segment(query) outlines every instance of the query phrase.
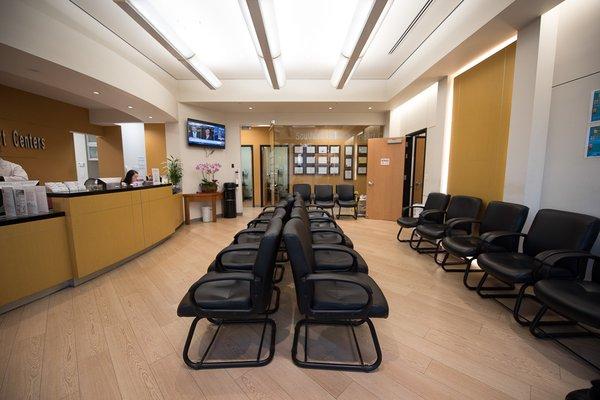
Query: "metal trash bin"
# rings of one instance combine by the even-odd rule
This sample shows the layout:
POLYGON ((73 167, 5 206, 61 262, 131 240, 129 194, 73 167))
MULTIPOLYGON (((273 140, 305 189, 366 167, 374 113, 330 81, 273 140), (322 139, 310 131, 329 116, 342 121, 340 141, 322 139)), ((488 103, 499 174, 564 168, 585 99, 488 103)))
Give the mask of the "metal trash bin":
POLYGON ((223 213, 222 211, 223 218, 234 218, 237 216, 236 203, 236 192, 237 184, 233 182, 226 182, 223 186, 223 213))
POLYGON ((202 222, 212 222, 212 207, 205 206, 201 208, 202 222))

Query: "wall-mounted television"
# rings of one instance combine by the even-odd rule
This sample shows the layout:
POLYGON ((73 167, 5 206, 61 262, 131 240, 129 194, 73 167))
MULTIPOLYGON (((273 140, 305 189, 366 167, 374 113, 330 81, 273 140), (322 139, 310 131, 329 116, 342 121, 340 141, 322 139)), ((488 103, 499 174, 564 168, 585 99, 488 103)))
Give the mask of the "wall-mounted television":
POLYGON ((188 144, 191 146, 210 147, 224 149, 225 145, 226 133, 224 125, 202 121, 189 118, 187 120, 187 132, 188 144))

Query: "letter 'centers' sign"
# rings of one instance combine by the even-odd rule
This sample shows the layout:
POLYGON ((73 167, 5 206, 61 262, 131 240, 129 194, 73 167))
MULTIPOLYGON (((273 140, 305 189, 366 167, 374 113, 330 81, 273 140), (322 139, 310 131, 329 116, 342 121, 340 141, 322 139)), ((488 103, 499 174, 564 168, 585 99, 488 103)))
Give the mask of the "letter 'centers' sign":
POLYGON ((13 130, 11 135, 7 139, 7 136, 4 130, 0 128, 0 146, 7 146, 10 142, 14 147, 19 148, 37 150, 46 150, 46 139, 43 137, 32 136, 31 134, 22 134, 16 129, 13 130))

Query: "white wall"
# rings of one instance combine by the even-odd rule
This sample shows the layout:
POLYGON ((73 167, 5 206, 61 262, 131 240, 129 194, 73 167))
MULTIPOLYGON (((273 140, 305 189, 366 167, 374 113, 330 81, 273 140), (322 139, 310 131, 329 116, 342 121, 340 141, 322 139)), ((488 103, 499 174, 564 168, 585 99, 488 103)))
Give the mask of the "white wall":
MULTIPOLYGON (((600 217, 600 158, 584 158, 587 122, 589 118, 591 94, 593 89, 600 89, 600 54, 597 40, 600 36, 600 7, 597 0, 567 0, 558 7, 559 17, 555 65, 546 153, 546 160, 542 186, 541 207, 562 209, 594 215, 600 217)), ((600 250, 600 239, 595 246, 596 255, 600 250)))
POLYGON ((123 154, 125 170, 136 170, 140 173, 141 177, 145 176, 147 170, 146 165, 146 154, 144 124, 142 123, 126 123, 124 124, 120 124, 121 128, 123 154))

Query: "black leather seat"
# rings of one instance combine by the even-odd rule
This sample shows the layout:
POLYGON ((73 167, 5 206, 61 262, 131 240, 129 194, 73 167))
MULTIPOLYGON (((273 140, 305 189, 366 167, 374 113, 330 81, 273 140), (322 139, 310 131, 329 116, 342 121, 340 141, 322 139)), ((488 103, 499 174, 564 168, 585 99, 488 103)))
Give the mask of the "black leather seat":
POLYGON ((457 234, 451 230, 446 235, 442 241, 442 245, 446 253, 440 265, 444 270, 454 272, 464 272, 463 282, 467 288, 474 290, 475 286, 470 286, 468 281, 472 260, 482 253, 491 252, 516 251, 518 247, 518 239, 512 238, 499 239, 492 242, 487 242, 480 237, 485 237, 487 232, 501 231, 514 232, 521 232, 528 215, 528 207, 522 205, 498 201, 491 201, 488 205, 481 220, 471 219, 464 219, 463 221, 479 226, 479 236, 471 235, 457 234), (448 255, 453 255, 462 261, 447 263, 448 255), (466 264, 466 268, 452 269, 446 268, 446 265, 461 265, 466 264))
POLYGON ((333 209, 335 205, 334 198, 333 189, 332 185, 315 185, 314 190, 315 188, 314 197, 314 204, 324 209, 331 209, 333 214, 333 209))
POLYGON ((338 219, 342 215, 341 212, 342 208, 353 208, 353 213, 352 215, 354 219, 357 219, 357 211, 358 203, 355 190, 354 189, 354 185, 346 184, 336 185, 336 198, 335 202, 338 206, 338 219))
POLYGON ((294 184, 292 188, 292 192, 295 196, 295 194, 299 194, 305 202, 310 203, 311 199, 311 192, 312 192, 310 184, 294 184))
POLYGON ((596 379, 591 381, 592 386, 589 388, 576 390, 571 392, 566 396, 565 400, 600 400, 600 380, 596 379))
MULTIPOLYGON (((292 218, 284 227, 284 237, 292 268, 299 312, 307 317, 296 324, 292 352, 293 361, 299 366, 309 368, 371 371, 377 368, 381 362, 381 351, 373 324, 369 318, 386 318, 390 310, 385 297, 376 283, 367 274, 356 272, 317 272, 309 233, 300 219, 292 218), (305 356, 302 360, 297 357, 298 342, 301 328, 305 327, 304 334, 308 335, 308 325, 333 325, 346 326, 352 328, 367 322, 376 352, 376 359, 368 365, 361 359, 359 364, 316 362, 308 360, 309 349, 304 348, 305 356)), ((357 340, 355 340, 360 355, 360 347, 357 340)))
POLYGON ((419 238, 415 246, 413 246, 414 238, 410 243, 411 247, 421 253, 434 253, 434 258, 437 262, 438 254, 441 250, 441 240, 447 235, 465 235, 471 233, 471 224, 466 219, 473 220, 479 212, 482 202, 479 198, 468 196, 453 196, 450 200, 446 211, 433 209, 422 212, 423 218, 414 230, 419 238), (420 244, 424 241, 434 245, 434 247, 422 248, 420 244), (445 222, 439 223, 432 221, 443 216, 445 222))
POLYGON ((318 219, 316 218, 310 219, 306 210, 304 207, 294 207, 291 214, 291 218, 297 218, 301 219, 311 232, 312 236, 312 240, 314 244, 338 244, 353 248, 353 243, 349 237, 343 233, 343 232, 334 221, 327 219, 318 219))
POLYGON ((592 326, 596 328, 600 328, 600 283, 591 281, 582 281, 578 280, 574 281, 565 280, 547 279, 536 283, 534 287, 534 292, 540 302, 542 302, 554 311, 572 320, 592 326))
MULTIPOLYGON (((269 225, 269 229, 265 233, 256 249, 256 253, 251 270, 239 272, 227 272, 217 257, 214 271, 209 272, 191 286, 179 304, 177 311, 179 317, 194 317, 184 346, 183 359, 188 366, 195 369, 260 366, 268 364, 272 359, 274 354, 276 326, 274 321, 266 316, 276 311, 279 301, 279 294, 271 310, 272 294, 278 292, 274 290, 273 281, 277 253, 281 239, 282 229, 282 221, 278 218, 274 218, 269 225), (202 358, 198 361, 192 361, 189 357, 189 348, 198 322, 203 317, 218 325, 237 324, 248 323, 253 324, 258 323, 263 324, 263 331, 261 339, 261 349, 265 340, 266 326, 270 325, 270 349, 266 358, 260 359, 261 350, 257 359, 249 361, 206 361, 206 357, 209 353, 214 343, 214 336, 202 358)), ((218 334, 219 328, 214 335, 218 334)))
POLYGON ((485 241, 491 243, 497 240, 524 237, 522 252, 482 253, 477 260, 478 264, 484 272, 483 276, 477 287, 477 292, 480 296, 495 298, 499 297, 516 298, 513 314, 516 321, 523 325, 529 325, 529 321, 520 316, 519 310, 524 298, 533 296, 525 294, 526 289, 538 281, 544 279, 574 279, 578 272, 578 261, 571 259, 565 259, 556 265, 551 265, 547 262, 547 258, 570 251, 589 251, 597 238, 600 227, 600 220, 592 216, 564 211, 548 209, 542 209, 537 213, 527 234, 512 232, 491 232, 485 236, 485 241), (488 293, 493 288, 484 288, 484 283, 489 275, 506 284, 508 289, 521 284, 518 294, 505 294, 501 296, 496 293, 488 293))
MULTIPOLYGON (((401 232, 405 228, 414 228, 427 217, 427 213, 423 213, 423 211, 438 210, 445 211, 451 196, 447 194, 432 192, 427 196, 427 200, 423 206, 414 205, 403 208, 403 215, 397 219, 397 223, 400 227, 397 236, 397 240, 401 242, 412 242, 414 235, 414 230, 411 239, 406 240, 400 239, 401 232), (418 208, 422 209, 423 215, 419 215, 419 217, 414 217, 414 210, 418 208)), ((440 223, 443 221, 443 214, 434 214, 429 222, 440 223)))

